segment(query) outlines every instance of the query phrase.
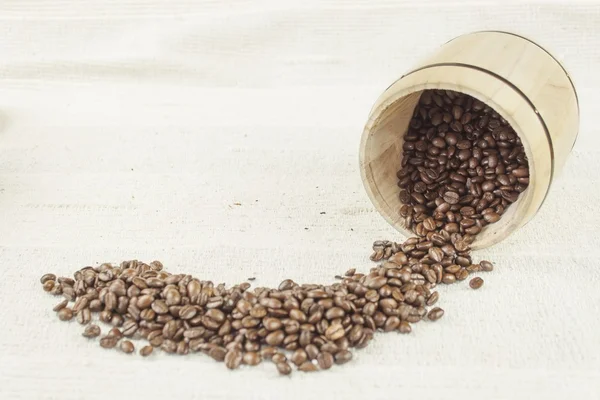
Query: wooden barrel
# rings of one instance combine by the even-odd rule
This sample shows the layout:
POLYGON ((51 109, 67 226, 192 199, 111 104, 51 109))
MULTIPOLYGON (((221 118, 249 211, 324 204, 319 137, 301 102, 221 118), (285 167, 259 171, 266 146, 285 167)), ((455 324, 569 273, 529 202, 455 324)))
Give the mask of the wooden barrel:
POLYGON ((401 205, 396 174, 401 165, 403 138, 421 94, 425 89, 440 89, 458 91, 474 97, 487 104, 510 123, 522 140, 529 161, 530 185, 507 210, 500 221, 485 227, 473 243, 473 249, 484 248, 499 242, 531 220, 542 205, 557 174, 561 171, 577 137, 579 126, 579 110, 576 90, 568 73, 552 55, 532 41, 512 33, 493 31, 484 31, 467 34, 453 39, 436 50, 433 54, 395 82, 379 97, 372 109, 362 136, 360 152, 360 166, 363 182, 370 198, 376 208, 389 223, 406 236, 412 235, 405 226, 399 212, 401 205))

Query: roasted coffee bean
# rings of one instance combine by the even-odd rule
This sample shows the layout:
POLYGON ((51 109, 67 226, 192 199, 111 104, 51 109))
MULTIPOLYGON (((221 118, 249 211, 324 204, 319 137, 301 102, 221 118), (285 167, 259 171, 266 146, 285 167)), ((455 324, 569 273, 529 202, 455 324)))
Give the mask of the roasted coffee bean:
POLYGON ((257 365, 262 361, 261 357, 259 353, 253 351, 249 351, 243 355, 243 362, 244 364, 253 366, 257 365))
POLYGON ((90 301, 89 308, 91 312, 98 312, 102 311, 103 308, 102 303, 99 299, 95 299, 90 301))
POLYGON ((291 374, 292 370, 292 369, 288 363, 286 362, 278 362, 280 363, 276 363, 276 365, 278 372, 282 375, 287 375, 291 374))
POLYGON ((135 351, 135 347, 133 343, 132 342, 128 340, 125 340, 120 343, 120 348, 124 353, 129 354, 133 353, 135 351))
MULTIPOLYGON (((44 291, 49 292, 53 291, 53 289, 57 286, 54 280, 46 280, 43 284, 42 286, 44 291)), ((68 300, 72 300, 72 296, 69 297, 68 300)))
POLYGON ((55 274, 47 273, 48 274, 44 274, 40 279, 40 281, 42 285, 49 281, 56 281, 57 278, 55 274))
POLYGON ((482 271, 486 271, 487 272, 492 271, 494 267, 493 266, 489 261, 481 261, 480 263, 481 269, 482 271))
POLYGON ((326 370, 330 368, 331 368, 334 363, 334 356, 330 353, 326 351, 322 351, 317 357, 317 361, 320 369, 322 370, 326 370))
POLYGON ((119 327, 123 325, 124 321, 124 317, 118 314, 114 314, 110 322, 113 326, 119 327))
POLYGON ((469 286, 473 289, 478 289, 482 287, 484 283, 484 281, 483 279, 479 277, 474 277, 476 278, 471 279, 469 283, 469 286))
POLYGON ((271 359, 274 363, 278 363, 287 361, 287 357, 282 353, 276 352, 272 355, 271 359))
POLYGON ((298 368, 299 371, 306 372, 313 372, 318 371, 318 367, 310 361, 305 361, 307 362, 302 363, 298 368))
POLYGON ((172 354, 176 353, 177 349, 177 343, 171 340, 166 339, 162 342, 161 346, 161 350, 168 354, 172 354))
POLYGON ((81 310, 76 314, 76 318, 79 324, 84 325, 88 324, 91 320, 91 312, 89 308, 86 308, 81 310))
POLYGON ((53 309, 53 311, 57 312, 66 307, 69 303, 69 301, 65 299, 56 305, 53 309))
POLYGON ((436 308, 431 309, 428 314, 428 319, 432 321, 436 321, 442 317, 444 313, 444 310, 438 307, 434 307, 436 308))
POLYGON ((281 330, 277 330, 270 333, 265 337, 265 342, 269 345, 274 346, 278 346, 283 343, 283 341, 285 337, 285 333, 281 330))
POLYGON ((73 317, 73 312, 70 308, 66 307, 61 309, 57 312, 57 314, 59 319, 63 321, 68 321, 72 319, 73 317))
POLYGON ((283 324, 281 320, 277 318, 268 317, 263 319, 263 326, 269 331, 274 331, 278 330, 282 328, 283 324))
POLYGON ((123 338, 124 335, 122 333, 118 328, 113 328, 108 332, 107 336, 113 337, 119 339, 123 338))
POLYGON ((426 305, 428 306, 432 306, 438 301, 439 297, 439 293, 436 291, 432 293, 431 294, 426 301, 426 305))
POLYGON ((143 346, 139 353, 142 357, 147 357, 151 355, 153 351, 154 350, 152 346, 143 346))
POLYGON ((216 361, 221 362, 225 360, 226 354, 228 354, 226 349, 222 347, 216 346, 215 346, 208 351, 208 355, 216 361))
POLYGON ((138 325, 135 321, 131 320, 126 320, 123 325, 122 330, 123 335, 127 337, 131 337, 135 334, 138 329, 138 325))
POLYGON ((398 329, 399 332, 405 334, 410 333, 412 330, 410 323, 406 321, 402 321, 399 326, 398 329))
POLYGON ((106 349, 111 349, 115 347, 116 347, 117 343, 118 343, 119 339, 112 336, 106 336, 102 338, 101 338, 99 342, 100 346, 106 349))
POLYGON ((265 317, 267 314, 267 310, 266 308, 262 306, 257 304, 250 311, 250 316, 253 318, 257 318, 257 319, 265 317))
POLYGON ((87 325, 82 335, 83 336, 87 338, 93 338, 98 337, 101 333, 101 328, 94 324, 89 324, 91 325, 87 325))
POLYGON ((326 329, 325 334, 328 340, 334 341, 343 337, 344 337, 345 333, 343 326, 340 324, 332 324, 326 329))
POLYGON ((335 355, 335 363, 340 365, 344 364, 348 362, 352 359, 352 354, 350 351, 346 350, 342 350, 335 355))
POLYGON ((306 352, 309 360, 315 360, 319 353, 319 349, 313 344, 311 344, 307 346, 306 345, 305 350, 306 352))
POLYGON ((277 353, 277 349, 275 347, 269 346, 265 346, 260 350, 260 354, 263 359, 272 359, 273 355, 277 353))
POLYGON ((306 352, 304 349, 300 348, 294 351, 292 355, 290 360, 297 366, 299 366, 306 361, 307 361, 308 357, 306 352))

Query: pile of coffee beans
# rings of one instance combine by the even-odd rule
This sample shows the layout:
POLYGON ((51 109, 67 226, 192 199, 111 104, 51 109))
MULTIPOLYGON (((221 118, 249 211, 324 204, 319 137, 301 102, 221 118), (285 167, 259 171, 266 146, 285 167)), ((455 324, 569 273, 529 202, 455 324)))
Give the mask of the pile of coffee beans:
MULTIPOLYGON (((40 279, 44 290, 65 299, 53 308, 60 320, 69 321, 75 318, 84 328, 82 335, 89 339, 99 338, 99 345, 106 349, 118 349, 127 355, 136 351, 134 341, 144 341, 138 354, 148 358, 156 348, 168 353, 182 355, 201 352, 232 369, 245 365, 255 366, 269 359, 281 375, 292 373, 292 363, 299 371, 312 372, 347 363, 353 358, 352 350, 367 347, 376 332, 410 333, 414 324, 424 319, 435 321, 443 317, 444 310, 435 306, 439 298, 435 286, 464 280, 472 273, 494 269, 490 262, 473 263, 469 246, 486 225, 496 222, 527 186, 529 174, 527 160, 520 140, 504 119, 484 104, 464 94, 437 90, 423 92, 404 139, 404 151, 398 176, 399 196, 403 203, 400 212, 416 236, 401 242, 375 241, 371 259, 380 263, 366 274, 350 269, 334 284, 298 284, 286 278, 277 288, 251 288, 248 282, 228 287, 188 275, 167 273, 158 260, 148 264, 134 260, 112 265, 107 263, 78 270, 72 278, 46 274, 40 279), (96 319, 112 328, 103 332, 96 319)), ((472 289, 482 288, 483 280, 477 276, 468 283, 472 289)))

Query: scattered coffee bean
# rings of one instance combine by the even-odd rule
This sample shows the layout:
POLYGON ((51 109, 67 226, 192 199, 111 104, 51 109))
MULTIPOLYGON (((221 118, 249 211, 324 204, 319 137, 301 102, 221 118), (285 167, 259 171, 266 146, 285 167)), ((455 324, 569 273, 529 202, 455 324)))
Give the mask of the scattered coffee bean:
POLYGON ((88 324, 91 320, 91 312, 89 308, 86 308, 79 311, 76 316, 77 320, 79 324, 84 325, 88 324))
POLYGON ((148 346, 149 345, 142 347, 142 348, 139 353, 141 356, 146 357, 150 356, 152 353, 154 349, 152 346, 148 346))
POLYGON ((313 372, 318 371, 318 367, 310 361, 307 361, 303 363, 298 367, 298 370, 305 372, 313 372))
POLYGON ((411 333, 412 329, 410 323, 406 321, 402 321, 398 329, 399 332, 405 334, 411 333))
POLYGON ((132 342, 128 340, 125 340, 120 343, 120 349, 125 353, 129 354, 134 352, 135 351, 135 347, 133 343, 132 342))
POLYGON ((101 338, 99 344, 100 342, 100 346, 106 349, 110 349, 115 348, 119 340, 118 338, 111 336, 106 336, 102 338, 101 338))
POLYGON ((334 362, 334 357, 331 353, 324 351, 317 356, 317 361, 320 369, 323 370, 330 369, 334 362))
POLYGON ((274 363, 278 363, 287 361, 287 360, 286 356, 282 353, 278 353, 280 352, 273 354, 273 356, 271 358, 274 363))
POLYGON ((47 273, 48 274, 44 274, 41 278, 40 281, 42 285, 46 283, 48 281, 56 281, 57 278, 55 274, 47 273))
POLYGON ((291 374, 292 370, 292 369, 288 363, 286 362, 280 362, 276 364, 276 365, 278 372, 282 375, 287 375, 291 374))
POLYGON ((53 280, 48 280, 43 283, 43 290, 47 292, 51 292, 55 287, 55 281, 53 280))
POLYGON ((352 359, 352 354, 350 351, 346 350, 342 350, 335 355, 335 363, 340 365, 344 364, 348 362, 352 359))
POLYGON ((57 312, 66 307, 69 303, 69 301, 65 299, 56 305, 53 309, 53 311, 57 312))
POLYGON ((480 262, 481 270, 484 271, 489 272, 493 270, 494 267, 493 266, 491 262, 487 261, 482 261, 480 262))
POLYGON ((117 328, 113 328, 108 332, 107 336, 116 338, 116 339, 120 340, 124 336, 122 332, 117 328))
POLYGON ((216 346, 209 350, 208 355, 214 359, 216 361, 221 362, 225 360, 225 357, 227 353, 226 349, 222 347, 216 346))
POLYGON ((476 277, 470 280, 469 285, 472 289, 478 289, 482 287, 484 283, 484 281, 483 279, 479 277, 476 277))
POLYGON ((442 317, 444 313, 444 310, 438 307, 436 307, 429 311, 428 315, 427 315, 429 320, 434 321, 436 321, 442 317))
POLYGON ((87 338, 93 338, 98 337, 101 333, 101 331, 100 327, 94 324, 89 324, 91 325, 87 325, 82 335, 83 336, 87 338))
POLYGON ((294 351, 291 357, 291 361, 297 366, 299 366, 303 363, 309 359, 305 350, 301 348, 299 348, 294 351))
POLYGON ((248 352, 243 355, 243 360, 244 364, 254 366, 254 365, 258 365, 261 361, 261 357, 259 353, 252 351, 248 352))
POLYGON ((71 309, 67 307, 60 309, 57 313, 58 316, 60 320, 64 321, 68 321, 72 319, 73 317, 73 313, 71 309))
POLYGON ((231 369, 235 369, 239 367, 242 361, 243 356, 241 352, 237 350, 231 350, 226 353, 224 360, 227 367, 227 368, 231 369))

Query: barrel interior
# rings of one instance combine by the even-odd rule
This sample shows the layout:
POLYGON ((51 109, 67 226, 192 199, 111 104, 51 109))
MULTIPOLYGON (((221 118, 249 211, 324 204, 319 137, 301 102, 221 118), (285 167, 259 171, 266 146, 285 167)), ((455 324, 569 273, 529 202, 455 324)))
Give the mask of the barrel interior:
MULTIPOLYGON (((418 90, 400 97, 387 104, 382 106, 379 112, 375 111, 372 115, 376 118, 368 124, 367 131, 363 137, 362 151, 363 171, 365 184, 370 197, 378 210, 387 221, 407 237, 414 234, 406 227, 399 211, 402 204, 399 198, 400 191, 396 174, 401 166, 403 151, 403 138, 406 133, 415 109, 424 90, 418 90)), ((487 247, 499 241, 513 231, 516 224, 522 225, 522 220, 526 218, 524 211, 531 201, 530 190, 534 183, 534 174, 530 147, 526 137, 522 135, 519 128, 514 121, 497 107, 491 107, 509 122, 522 141, 528 158, 531 177, 529 187, 520 195, 518 200, 506 209, 500 220, 483 228, 471 247, 475 249, 487 247)), ((467 94, 485 102, 477 93, 450 85, 437 85, 426 89, 443 89, 457 91, 467 94)))

